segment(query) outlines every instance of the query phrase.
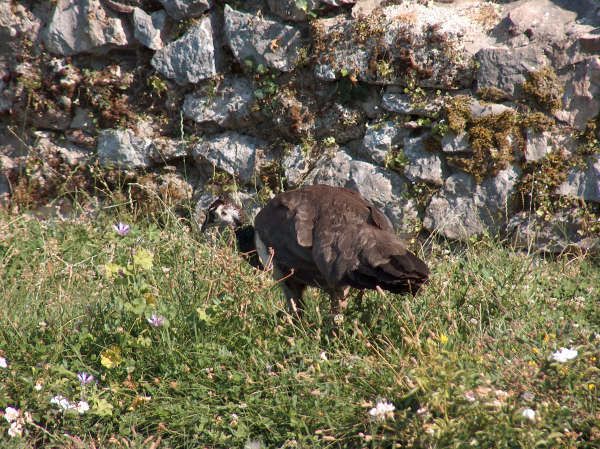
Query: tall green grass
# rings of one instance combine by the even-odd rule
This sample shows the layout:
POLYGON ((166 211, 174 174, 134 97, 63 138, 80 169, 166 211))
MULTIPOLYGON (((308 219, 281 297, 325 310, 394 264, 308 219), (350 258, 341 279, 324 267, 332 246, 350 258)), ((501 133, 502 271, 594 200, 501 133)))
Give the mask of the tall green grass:
POLYGON ((486 239, 458 248, 434 241, 424 257, 432 268, 431 281, 416 298, 367 293, 360 307, 352 299, 341 324, 333 328, 327 297, 310 290, 305 315, 299 322, 286 315, 283 297, 269 274, 252 269, 235 254, 227 237, 211 244, 171 217, 161 226, 114 212, 89 220, 65 222, 41 221, 25 216, 0 216, 0 353, 9 366, 0 369, 0 409, 18 408, 24 422, 27 411, 32 421, 22 425, 23 436, 10 437, 8 420, 0 422, 0 447, 89 448, 111 447, 218 448, 248 447, 355 448, 403 447, 426 448, 600 448, 600 350, 600 267, 589 257, 544 259, 486 239), (63 410, 50 400, 57 395, 90 404, 89 411, 63 410), (379 420, 368 413, 380 401, 390 402, 396 409, 379 420), (551 356, 562 347, 578 350, 575 358, 560 364, 551 356), (119 219, 131 224, 131 232, 122 238, 111 227, 119 219), (91 373, 97 381, 82 386, 76 374, 91 373), (157 328, 148 322, 152 315, 165 319, 157 328))

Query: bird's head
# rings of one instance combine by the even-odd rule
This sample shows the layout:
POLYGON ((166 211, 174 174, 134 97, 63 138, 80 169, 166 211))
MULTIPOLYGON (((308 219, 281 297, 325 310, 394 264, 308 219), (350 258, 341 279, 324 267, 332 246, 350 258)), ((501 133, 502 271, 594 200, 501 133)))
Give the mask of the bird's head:
POLYGON ((240 207, 224 198, 219 198, 211 204, 207 210, 205 219, 201 229, 203 231, 210 226, 230 227, 236 229, 243 225, 244 219, 244 214, 240 207))

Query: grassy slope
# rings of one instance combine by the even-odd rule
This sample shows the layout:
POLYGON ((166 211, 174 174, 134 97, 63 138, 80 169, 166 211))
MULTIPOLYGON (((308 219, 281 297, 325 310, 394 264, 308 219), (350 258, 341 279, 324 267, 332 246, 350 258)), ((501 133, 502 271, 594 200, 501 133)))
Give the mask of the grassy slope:
POLYGON ((542 260, 485 240, 471 243, 464 251, 436 247, 427 259, 433 269, 431 283, 416 299, 367 294, 360 310, 352 301, 342 324, 333 338, 326 299, 311 291, 305 318, 295 325, 282 313, 283 299, 267 273, 258 273, 239 260, 225 244, 207 246, 174 222, 163 229, 146 223, 135 224, 129 236, 119 237, 111 230, 112 219, 102 218, 93 223, 49 224, 21 217, 1 216, 0 225, 0 351, 10 366, 0 370, 0 408, 11 406, 32 412, 34 424, 28 424, 26 438, 9 438, 7 421, 0 422, 0 447, 171 447, 242 447, 251 440, 261 440, 266 447, 511 447, 600 447, 600 408, 597 396, 600 385, 600 269, 595 261, 584 259, 542 260), (62 413, 48 401, 57 393, 74 400, 85 398, 92 407, 86 414, 62 413), (373 422, 367 413, 378 399, 387 399, 395 405, 394 418, 373 422), (576 359, 563 364, 550 362, 550 355, 562 346, 579 350, 576 359), (82 389, 75 375, 82 370, 93 374, 99 381, 82 389), (164 326, 154 329, 146 320, 153 312, 168 318, 164 326), (108 263, 119 264, 127 274, 107 277, 108 263), (535 423, 522 417, 524 407, 536 410, 535 423), (143 248, 153 252, 153 259, 144 258, 143 248))

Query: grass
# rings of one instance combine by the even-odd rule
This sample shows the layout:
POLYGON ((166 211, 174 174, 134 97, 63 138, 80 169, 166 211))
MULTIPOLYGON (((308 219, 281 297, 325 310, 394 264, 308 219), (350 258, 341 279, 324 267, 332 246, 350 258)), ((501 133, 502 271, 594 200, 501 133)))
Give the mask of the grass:
POLYGON ((519 252, 491 240, 480 240, 458 249, 436 242, 426 258, 433 270, 430 284, 415 298, 368 293, 360 309, 352 301, 334 337, 326 296, 310 291, 306 314, 299 323, 285 314, 283 297, 268 274, 255 271, 234 254, 227 238, 210 244, 174 219, 160 225, 114 212, 93 219, 67 222, 39 221, 28 216, 0 215, 0 354, 8 364, 0 370, 0 409, 19 408, 21 423, 31 413, 20 437, 10 437, 8 420, 0 421, 0 448, 231 448, 240 447, 358 448, 403 447, 426 448, 598 448, 600 439, 600 307, 600 269, 597 261, 587 257, 547 259, 519 252), (50 400, 57 395, 90 404, 89 411, 62 410, 50 400), (378 401, 389 401, 396 409, 379 420, 368 415, 378 401), (561 347, 577 349, 577 357, 562 364, 551 357, 561 347), (131 223, 131 232, 122 238, 111 227, 118 219, 131 223), (82 386, 76 374, 91 373, 97 380, 82 386), (165 318, 162 326, 152 326, 148 321, 152 314, 165 318), (533 420, 522 415, 525 409, 535 410, 533 420))

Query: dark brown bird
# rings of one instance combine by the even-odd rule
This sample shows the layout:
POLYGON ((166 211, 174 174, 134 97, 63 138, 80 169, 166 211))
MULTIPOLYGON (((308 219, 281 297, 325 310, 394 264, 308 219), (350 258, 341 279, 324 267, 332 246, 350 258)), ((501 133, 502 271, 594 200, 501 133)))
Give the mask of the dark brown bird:
MULTIPOLYGON (((290 308, 295 311, 303 308, 302 297, 307 286, 322 288, 331 296, 333 313, 337 313, 339 307, 344 305, 349 288, 386 290, 395 293, 409 293, 414 295, 428 279, 429 270, 426 264, 407 249, 405 244, 396 236, 388 218, 358 193, 349 189, 320 185, 313 185, 282 193, 271 199, 257 215, 254 222, 254 244, 263 266, 268 269, 273 269, 275 279, 280 281, 290 308)), ((248 250, 248 226, 242 226, 242 216, 237 209, 222 202, 211 208, 207 220, 216 218, 235 227, 240 250, 242 245, 248 250)))

